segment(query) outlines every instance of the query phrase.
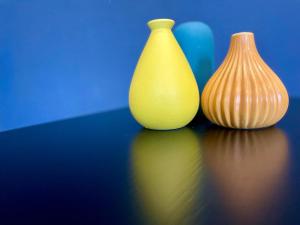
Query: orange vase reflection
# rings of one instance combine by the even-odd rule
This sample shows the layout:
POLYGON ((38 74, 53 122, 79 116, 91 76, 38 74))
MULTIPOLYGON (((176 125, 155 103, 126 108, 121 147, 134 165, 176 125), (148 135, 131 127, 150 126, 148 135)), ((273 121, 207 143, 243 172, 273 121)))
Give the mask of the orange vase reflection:
POLYGON ((230 130, 217 128, 207 132, 203 139, 204 157, 213 179, 214 184, 221 197, 223 205, 236 224, 258 224, 260 220, 266 218, 266 213, 273 212, 280 201, 282 196, 287 172, 288 160, 288 142, 284 132, 277 128, 270 128, 256 131, 230 130))

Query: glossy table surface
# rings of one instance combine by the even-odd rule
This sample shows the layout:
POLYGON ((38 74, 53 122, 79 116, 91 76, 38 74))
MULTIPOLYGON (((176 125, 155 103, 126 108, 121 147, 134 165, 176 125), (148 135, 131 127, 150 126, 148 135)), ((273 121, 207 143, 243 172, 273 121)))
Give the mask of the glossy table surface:
POLYGON ((300 100, 292 99, 288 113, 284 119, 274 127, 259 130, 243 131, 219 128, 200 118, 185 128, 173 131, 152 131, 142 129, 131 117, 128 109, 124 109, 77 118, 1 133, 0 138, 1 147, 0 152, 0 224, 26 224, 30 225, 57 224, 87 225, 100 224, 108 225, 113 224, 141 225, 145 224, 166 225, 228 225, 264 225, 300 225, 300 100))

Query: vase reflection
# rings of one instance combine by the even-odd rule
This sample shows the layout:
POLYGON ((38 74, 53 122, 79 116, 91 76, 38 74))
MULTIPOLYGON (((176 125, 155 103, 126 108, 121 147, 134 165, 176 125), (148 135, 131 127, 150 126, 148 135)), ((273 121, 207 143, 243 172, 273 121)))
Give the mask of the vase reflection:
MULTIPOLYGON (((203 139, 204 157, 210 172, 217 191, 220 195, 223 206, 233 221, 233 224, 260 224, 265 218, 269 218, 268 214, 276 215, 278 209, 284 192, 288 163, 288 141, 286 135, 279 128, 271 128, 260 130, 251 130, 247 131, 216 128, 205 133, 203 139)), ((269 225, 273 221, 268 221, 269 225)))
POLYGON ((174 225, 179 224, 193 224, 195 219, 195 214, 202 207, 199 207, 199 198, 201 186, 202 160, 200 145, 198 137, 192 130, 185 128, 180 130, 168 131, 158 131, 144 130, 137 135, 132 145, 131 165, 137 203, 140 207, 146 224, 162 224, 166 225, 170 224, 174 225))

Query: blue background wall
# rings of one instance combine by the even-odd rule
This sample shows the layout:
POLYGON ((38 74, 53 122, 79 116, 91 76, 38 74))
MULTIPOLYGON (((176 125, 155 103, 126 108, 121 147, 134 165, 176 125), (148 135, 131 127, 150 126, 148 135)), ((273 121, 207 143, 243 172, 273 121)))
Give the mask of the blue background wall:
POLYGON ((299 27, 300 17, 300 0, 281 1, 277 0, 251 0, 246 1, 236 0, 187 0, 183 1, 173 0, 18 0, 0 1, 0 130, 4 130, 109 110, 127 105, 127 94, 130 81, 136 62, 149 33, 145 23, 150 19, 163 17, 175 19, 177 23, 193 20, 198 20, 208 23, 215 33, 216 51, 216 61, 218 66, 227 52, 231 33, 245 31, 253 31, 256 36, 257 45, 264 59, 280 76, 286 85, 291 96, 300 96, 300 62, 299 58, 300 48, 300 31, 299 27))

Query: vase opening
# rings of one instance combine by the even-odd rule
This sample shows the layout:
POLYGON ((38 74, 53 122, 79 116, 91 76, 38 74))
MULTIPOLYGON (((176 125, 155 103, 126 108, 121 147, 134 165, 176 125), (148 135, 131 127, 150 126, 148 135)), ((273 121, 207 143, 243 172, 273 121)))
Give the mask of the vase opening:
POLYGON ((241 32, 233 34, 231 38, 233 40, 231 41, 245 42, 243 43, 248 42, 254 42, 254 34, 251 32, 241 32))
POLYGON ((157 29, 172 29, 173 25, 174 27, 175 22, 174 20, 168 19, 156 19, 152 20, 147 23, 149 28, 152 30, 157 29))
POLYGON ((231 36, 233 37, 242 36, 253 36, 255 35, 251 32, 237 32, 239 33, 235 33, 231 36))

